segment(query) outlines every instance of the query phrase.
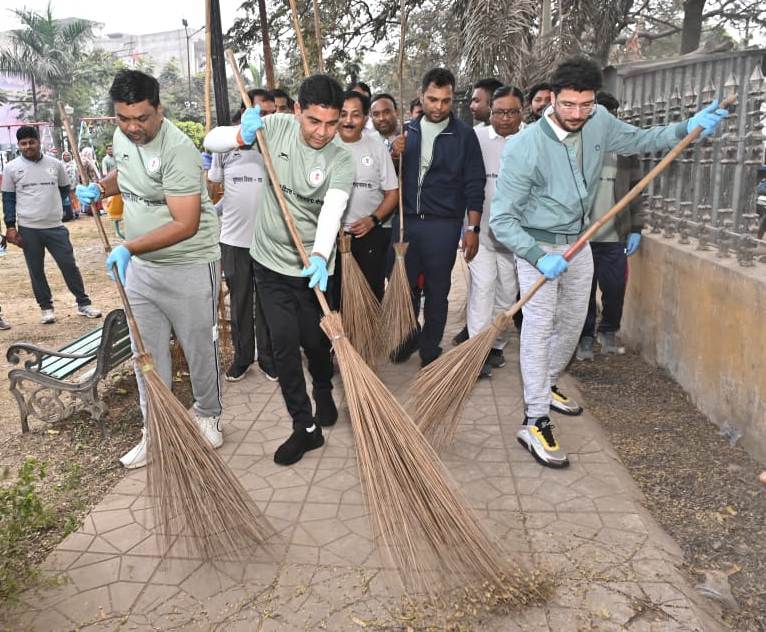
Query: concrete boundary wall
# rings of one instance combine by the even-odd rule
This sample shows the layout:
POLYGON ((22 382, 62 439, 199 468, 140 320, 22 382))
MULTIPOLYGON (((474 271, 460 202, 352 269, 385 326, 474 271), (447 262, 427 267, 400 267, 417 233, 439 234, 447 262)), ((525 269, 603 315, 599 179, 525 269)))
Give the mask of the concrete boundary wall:
POLYGON ((645 235, 638 253, 630 258, 630 275, 621 334, 622 339, 641 353, 648 361, 665 368, 688 393, 695 404, 719 426, 727 422, 743 433, 744 447, 756 458, 766 463, 766 298, 766 266, 740 267, 733 258, 718 259, 714 251, 699 252, 691 245, 684 245, 657 235, 645 235))

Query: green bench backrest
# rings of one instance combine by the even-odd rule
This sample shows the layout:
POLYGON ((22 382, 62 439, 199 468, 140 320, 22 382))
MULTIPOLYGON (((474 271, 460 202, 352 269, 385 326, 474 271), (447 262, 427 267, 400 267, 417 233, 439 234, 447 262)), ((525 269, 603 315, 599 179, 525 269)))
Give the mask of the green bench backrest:
MULTIPOLYGON (((52 356, 47 356, 42 360, 40 372, 56 379, 63 379, 96 360, 104 329, 107 325, 106 320, 103 326, 93 330, 58 350, 63 353, 89 356, 81 359, 59 358, 52 356)), ((111 314, 106 318, 111 321, 117 317, 117 322, 113 324, 113 342, 107 358, 107 365, 102 369, 104 373, 129 358, 132 354, 128 327, 124 320, 124 315, 120 318, 111 314)))

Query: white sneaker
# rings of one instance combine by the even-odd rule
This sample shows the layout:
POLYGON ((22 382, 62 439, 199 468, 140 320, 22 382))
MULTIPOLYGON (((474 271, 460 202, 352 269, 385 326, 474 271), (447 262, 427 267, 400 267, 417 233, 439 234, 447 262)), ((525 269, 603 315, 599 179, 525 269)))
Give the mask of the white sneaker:
POLYGON ((45 324, 50 324, 55 323, 55 317, 53 309, 43 309, 40 323, 45 324))
POLYGON ((214 416, 212 417, 196 417, 196 421, 201 434, 209 442, 213 448, 219 448, 223 443, 223 435, 220 426, 220 416, 214 416))
POLYGON ((142 431, 142 439, 136 446, 120 458, 120 461, 126 469, 135 469, 143 467, 147 464, 148 449, 145 428, 142 431))
POLYGON ((101 316, 101 312, 99 309, 95 308, 91 305, 78 306, 78 312, 79 314, 88 318, 97 318, 101 316))

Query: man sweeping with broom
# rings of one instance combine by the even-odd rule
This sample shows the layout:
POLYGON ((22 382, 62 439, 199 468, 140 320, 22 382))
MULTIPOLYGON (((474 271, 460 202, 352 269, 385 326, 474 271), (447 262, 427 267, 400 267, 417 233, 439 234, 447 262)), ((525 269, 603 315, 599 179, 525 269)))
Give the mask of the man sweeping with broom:
POLYGON ((554 436, 549 414, 551 409, 564 415, 580 415, 583 409, 556 386, 557 381, 573 354, 586 316, 593 273, 592 255, 588 245, 569 262, 562 255, 588 226, 604 158, 609 151, 623 155, 668 150, 698 125, 704 129, 703 135, 709 134, 728 113, 715 102, 687 121, 643 130, 622 122, 596 103, 596 93, 602 85, 602 72, 595 62, 585 57, 576 57, 561 63, 552 76, 552 101, 537 124, 509 140, 505 146, 491 211, 490 226, 496 239, 515 253, 521 294, 526 294, 542 273, 548 280, 523 307, 524 323, 521 335, 520 360, 525 402, 525 418, 516 438, 543 466, 564 467, 570 462, 554 436))
POLYGON ((306 79, 300 86, 295 115, 275 114, 263 120, 258 107, 246 109, 240 127, 218 127, 204 139, 208 151, 225 152, 238 146, 252 144, 259 129, 263 130, 281 186, 307 252, 311 253, 309 267, 305 268, 286 228, 277 199, 271 186, 264 191, 263 200, 255 219, 255 230, 251 250, 257 287, 261 295, 282 395, 293 422, 293 433, 276 451, 274 459, 277 464, 288 465, 299 461, 306 452, 324 445, 321 427, 335 424, 338 414, 332 395, 330 342, 320 328, 321 310, 313 289, 317 285, 325 292, 332 271, 335 240, 354 180, 351 152, 333 141, 338 128, 344 100, 342 87, 330 76, 318 74, 306 79), (316 410, 315 416, 307 392, 302 366, 301 347, 307 356, 316 410))
MULTIPOLYGON (((99 182, 77 187, 77 195, 83 205, 121 193, 125 204, 124 217, 126 241, 112 250, 106 261, 107 271, 116 266, 146 346, 163 381, 169 386, 171 382, 170 330, 179 338, 188 363, 194 400, 194 414, 201 433, 214 448, 223 443, 219 420, 222 408, 217 345, 217 300, 220 282, 220 251, 218 243, 218 218, 207 193, 200 154, 186 135, 164 118, 157 79, 139 71, 123 70, 116 75, 110 90, 118 125, 113 140, 117 169, 99 182)), ((142 441, 120 459, 126 468, 137 468, 146 465, 147 443, 145 429, 142 441)), ((139 375, 138 382, 142 408, 146 417, 144 385, 139 375)))

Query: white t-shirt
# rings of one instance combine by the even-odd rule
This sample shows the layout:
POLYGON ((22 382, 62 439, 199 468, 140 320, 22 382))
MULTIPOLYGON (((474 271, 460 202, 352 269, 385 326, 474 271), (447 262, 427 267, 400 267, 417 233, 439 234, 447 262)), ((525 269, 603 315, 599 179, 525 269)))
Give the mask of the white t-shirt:
POLYGON ((2 181, 2 192, 16 192, 16 226, 40 229, 53 228, 62 225, 63 208, 60 187, 69 186, 69 180, 62 162, 49 156, 44 155, 39 161, 32 161, 20 156, 9 162, 4 171, 2 181))
POLYGON ((351 151, 355 174, 353 186, 346 211, 343 216, 342 224, 345 229, 356 221, 372 214, 382 202, 384 195, 384 191, 395 190, 398 186, 398 180, 391 157, 380 137, 376 132, 376 136, 363 134, 359 141, 351 143, 345 143, 337 136, 336 141, 351 151))
POLYGON ((506 142, 510 136, 504 137, 497 134, 491 125, 474 128, 480 145, 486 173, 485 194, 479 232, 480 245, 490 246, 495 249, 502 248, 492 235, 489 227, 490 211, 496 187, 496 182, 500 168, 502 152, 506 142))
POLYGON ((215 182, 223 182, 225 193, 223 200, 223 212, 221 218, 221 232, 219 241, 227 245, 249 249, 253 242, 255 215, 261 203, 263 183, 266 179, 265 169, 260 152, 254 149, 236 149, 225 153, 214 153, 212 165, 208 173, 208 180, 215 182))

